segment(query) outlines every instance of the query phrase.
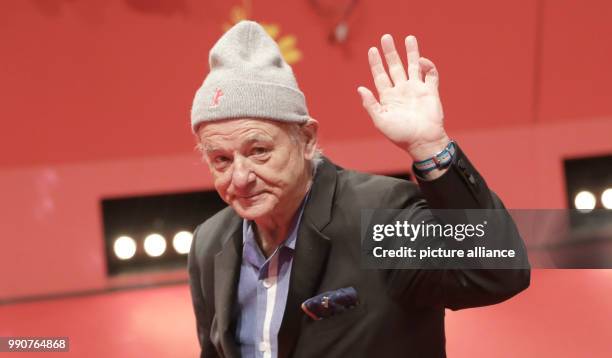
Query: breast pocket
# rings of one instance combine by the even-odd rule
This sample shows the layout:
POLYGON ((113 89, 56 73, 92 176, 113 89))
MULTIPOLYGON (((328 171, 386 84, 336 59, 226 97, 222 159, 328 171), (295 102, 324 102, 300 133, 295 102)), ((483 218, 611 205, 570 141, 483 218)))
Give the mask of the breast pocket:
POLYGON ((323 334, 328 334, 334 331, 346 329, 350 329, 351 326, 363 319, 366 313, 366 306, 364 302, 362 302, 356 306, 341 313, 336 314, 330 317, 319 320, 314 320, 307 318, 308 323, 305 328, 307 330, 315 336, 323 334))

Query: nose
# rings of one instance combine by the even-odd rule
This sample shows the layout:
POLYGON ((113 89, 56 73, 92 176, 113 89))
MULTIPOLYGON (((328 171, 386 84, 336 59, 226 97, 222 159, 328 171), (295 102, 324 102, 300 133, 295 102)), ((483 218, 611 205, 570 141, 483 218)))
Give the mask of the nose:
POLYGON ((248 193, 252 185, 255 181, 255 175, 252 171, 248 163, 245 158, 235 158, 234 165, 232 173, 231 182, 232 186, 238 194, 243 193, 248 193))

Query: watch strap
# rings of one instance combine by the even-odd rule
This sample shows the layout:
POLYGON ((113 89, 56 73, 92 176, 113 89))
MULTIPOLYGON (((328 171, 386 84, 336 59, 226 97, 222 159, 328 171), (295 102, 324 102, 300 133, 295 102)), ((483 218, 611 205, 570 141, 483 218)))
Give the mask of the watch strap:
POLYGON ((435 169, 441 169, 445 168, 450 165, 456 152, 454 141, 450 141, 448 145, 441 151, 432 157, 422 161, 414 162, 413 164, 416 171, 420 174, 425 174, 435 169))

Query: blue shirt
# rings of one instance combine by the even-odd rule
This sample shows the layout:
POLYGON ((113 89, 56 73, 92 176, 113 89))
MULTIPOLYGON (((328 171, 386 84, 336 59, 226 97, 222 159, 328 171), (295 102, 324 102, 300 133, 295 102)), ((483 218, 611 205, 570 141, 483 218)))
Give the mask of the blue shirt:
POLYGON ((256 241, 252 221, 243 220, 243 248, 237 297, 239 312, 236 330, 236 340, 240 347, 242 357, 272 358, 278 355, 278 334, 283 317, 288 294, 290 275, 299 225, 303 214, 305 199, 303 201, 286 240, 280 244, 271 256, 266 259, 256 241))

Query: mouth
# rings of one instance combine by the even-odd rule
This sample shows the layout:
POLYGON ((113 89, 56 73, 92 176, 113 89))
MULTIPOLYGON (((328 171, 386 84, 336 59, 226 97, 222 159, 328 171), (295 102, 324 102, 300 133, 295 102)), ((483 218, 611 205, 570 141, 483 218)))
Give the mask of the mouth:
POLYGON ((253 194, 249 195, 239 196, 237 198, 241 200, 251 200, 255 199, 264 193, 262 192, 253 194))

